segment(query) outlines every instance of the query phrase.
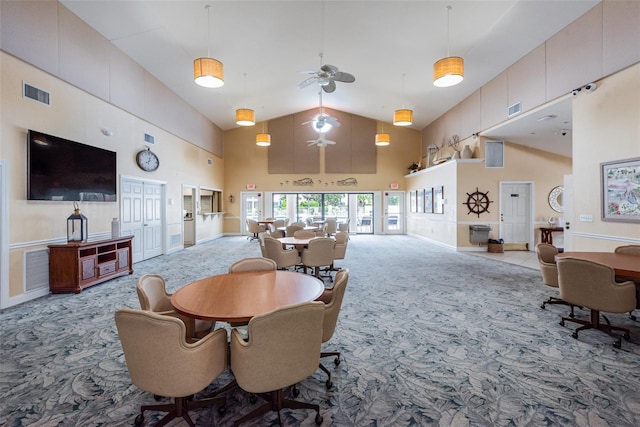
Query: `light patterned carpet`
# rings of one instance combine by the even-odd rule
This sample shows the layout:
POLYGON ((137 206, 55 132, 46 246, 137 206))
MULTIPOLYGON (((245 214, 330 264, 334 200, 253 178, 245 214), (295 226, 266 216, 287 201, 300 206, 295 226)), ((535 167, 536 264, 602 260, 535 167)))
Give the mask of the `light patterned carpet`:
MULTIPOLYGON (((623 342, 621 351, 613 348, 611 337, 593 330, 581 333, 578 340, 571 338, 572 324, 562 328, 557 322, 567 308, 553 305, 542 311, 538 305, 555 290, 543 287, 538 271, 444 249, 416 237, 357 235, 350 240, 346 259, 339 263, 351 273, 336 333, 323 348, 341 350, 344 361, 337 367, 327 361, 334 373, 334 387, 327 392, 321 370, 300 384, 301 399, 320 403, 325 426, 540 426, 640 426, 640 324, 623 315, 610 315, 611 321, 631 327, 631 342, 623 342)), ((228 237, 133 265, 135 274, 88 288, 80 294, 52 295, 2 311, 0 318, 1 331, 0 390, 0 426, 109 426, 132 425, 140 404, 153 403, 153 397, 131 385, 113 320, 114 311, 120 307, 138 308, 134 279, 145 273, 159 273, 166 277, 170 292, 199 277, 226 272, 229 265, 239 258, 259 255, 258 245, 240 237, 228 237)), ((194 411, 190 414, 198 426, 226 426, 261 403, 250 404, 246 393, 238 389, 229 393, 226 414, 221 418, 215 408, 194 411)), ((283 410, 284 426, 315 426, 313 410, 283 410)), ((277 415, 270 413, 248 425, 266 426, 277 425, 277 415)), ((208 389, 214 389, 232 379, 228 371, 208 389)), ((146 426, 159 417, 148 412, 146 426)))

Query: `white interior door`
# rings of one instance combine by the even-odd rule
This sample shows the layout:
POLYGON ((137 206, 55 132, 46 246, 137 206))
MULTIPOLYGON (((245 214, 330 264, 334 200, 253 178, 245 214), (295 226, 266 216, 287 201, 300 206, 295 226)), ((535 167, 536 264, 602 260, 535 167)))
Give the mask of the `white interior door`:
POLYGON ((262 193, 250 192, 242 192, 241 195, 241 234, 249 234, 246 222, 247 219, 259 220, 262 219, 263 213, 263 200, 264 198, 262 193))
POLYGON ((405 202, 405 193, 402 191, 385 191, 383 198, 383 225, 384 233, 389 234, 404 234, 404 222, 405 214, 404 210, 405 202))
POLYGON ((530 249, 533 244, 532 238, 533 232, 531 209, 532 204, 531 199, 531 183, 519 182, 504 182, 499 184, 501 189, 500 202, 500 237, 507 243, 529 243, 530 249))
POLYGON ((164 210, 162 201, 163 197, 164 185, 145 181, 121 178, 121 235, 130 235, 134 236, 132 243, 132 257, 134 263, 157 256, 163 253, 163 228, 164 210))
POLYGON ((564 220, 563 245, 564 250, 569 251, 573 251, 573 239, 572 228, 571 228, 573 220, 573 175, 564 175, 563 186, 562 201, 563 211, 562 215, 564 220))

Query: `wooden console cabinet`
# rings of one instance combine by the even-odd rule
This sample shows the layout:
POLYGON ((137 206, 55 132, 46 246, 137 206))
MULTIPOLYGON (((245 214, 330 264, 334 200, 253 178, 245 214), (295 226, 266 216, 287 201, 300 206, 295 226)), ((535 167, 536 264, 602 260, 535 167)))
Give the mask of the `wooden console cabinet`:
POLYGON ((57 293, 72 292, 79 293, 85 288, 122 275, 133 273, 132 260, 132 242, 133 236, 124 236, 119 238, 90 242, 82 242, 54 245, 49 245, 49 284, 51 293, 57 293))

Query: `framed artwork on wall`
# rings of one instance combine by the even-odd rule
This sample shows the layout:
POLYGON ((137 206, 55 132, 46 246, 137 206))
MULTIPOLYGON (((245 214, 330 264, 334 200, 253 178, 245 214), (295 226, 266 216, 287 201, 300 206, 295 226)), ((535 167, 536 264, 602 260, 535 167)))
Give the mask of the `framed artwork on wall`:
POLYGON ((640 222, 640 158, 633 158, 624 160, 602 163, 600 164, 601 186, 601 207, 602 205, 601 217, 603 221, 640 222))
POLYGON ((420 213, 424 213, 425 211, 425 203, 424 205, 425 197, 425 191, 424 189, 420 189, 418 190, 417 191, 417 212, 420 213))
POLYGON ((438 214, 442 214, 444 213, 443 206, 443 186, 438 186, 440 187, 434 187, 433 196, 433 202, 434 206, 433 211, 438 214))
POLYGON ((410 208, 410 212, 416 212, 417 206, 417 200, 416 202, 417 196, 417 190, 412 190, 410 193, 410 202, 409 200, 410 208))
POLYGON ((425 189, 424 205, 425 213, 433 213, 433 188, 432 188, 425 189))

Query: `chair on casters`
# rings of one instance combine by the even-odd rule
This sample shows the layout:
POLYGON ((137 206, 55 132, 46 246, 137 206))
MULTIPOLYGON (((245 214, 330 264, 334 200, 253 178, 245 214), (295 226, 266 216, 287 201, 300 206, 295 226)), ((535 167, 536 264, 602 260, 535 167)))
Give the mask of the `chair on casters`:
POLYGON ((334 260, 335 240, 331 238, 324 237, 320 237, 310 240, 307 248, 303 249, 301 256, 301 260, 306 274, 308 266, 314 269, 314 274, 316 278, 320 278, 320 268, 331 266, 334 260))
POLYGON ((185 324, 187 331, 187 337, 198 339, 208 334, 215 326, 215 322, 194 319, 183 315, 175 311, 170 301, 172 294, 167 293, 165 281, 162 276, 155 274, 146 274, 138 278, 136 285, 136 289, 141 308, 143 310, 151 311, 156 313, 180 318, 185 324))
POLYGON ((230 347, 231 361, 231 368, 239 387, 248 392, 253 393, 267 400, 265 404, 245 415, 235 422, 236 426, 271 410, 278 412, 278 419, 281 423, 280 410, 284 408, 299 409, 312 409, 316 411, 315 421, 317 425, 322 424, 319 405, 287 399, 287 394, 292 390, 294 397, 299 393, 295 385, 313 374, 318 367, 321 349, 323 320, 325 309, 322 302, 316 301, 280 307, 273 311, 253 317, 248 323, 248 341, 245 341, 237 330, 232 330, 230 347))
POLYGON ((230 266, 228 272, 231 273, 247 272, 252 271, 268 271, 277 269, 277 265, 275 261, 271 259, 264 257, 256 257, 252 258, 245 258, 235 262, 230 266))
POLYGON ((278 269, 285 270, 291 267, 295 267, 299 262, 299 254, 297 249, 283 249, 282 244, 279 240, 269 237, 265 237, 264 240, 266 253, 268 258, 276 262, 278 269))
MULTIPOLYGON (((624 254, 636 255, 640 256, 640 245, 627 245, 623 246, 620 246, 615 249, 615 253, 624 254)), ((637 317, 633 314, 633 310, 629 313, 629 317, 633 320, 637 320, 637 317)))
POLYGON ((247 237, 250 241, 257 240, 258 238, 258 234, 266 231, 266 228, 258 223, 256 220, 251 219, 247 219, 246 221, 248 230, 253 235, 247 237))
POLYGON ((619 283, 615 282, 615 272, 611 267, 590 261, 567 257, 557 260, 560 297, 567 302, 590 309, 590 320, 562 317, 560 325, 564 326, 566 321, 574 322, 582 325, 573 332, 572 337, 578 339, 578 332, 587 329, 598 329, 617 339, 613 345, 617 348, 621 348, 621 338, 630 339, 629 329, 612 325, 608 319, 603 315, 606 324, 600 323, 600 312, 623 313, 629 312, 636 307, 636 291, 634 282, 630 281, 619 283), (624 332, 622 336, 614 333, 614 331, 624 332))
MULTIPOLYGON (((325 303, 325 311, 323 325, 323 333, 322 342, 324 343, 330 340, 335 330, 349 276, 349 269, 340 269, 336 275, 333 287, 325 290, 319 299, 325 303)), ((335 351, 333 352, 321 352, 320 358, 335 356, 334 363, 337 367, 340 363, 340 352, 335 351)), ((327 374, 328 378, 325 384, 328 389, 332 387, 331 375, 328 369, 320 362, 319 368, 327 374)))
MULTIPOLYGON (((544 243, 540 243, 536 245, 536 251, 544 284, 557 289, 559 287, 558 282, 558 272, 555 257, 559 251, 555 246, 544 243)), ((542 302, 540 308, 545 309, 547 304, 556 304, 565 305, 570 307, 570 317, 574 317, 574 305, 568 303, 560 298, 552 296, 549 296, 547 300, 542 302)))
POLYGON ((215 397, 199 400, 188 400, 191 396, 203 390, 227 368, 227 332, 223 329, 213 331, 195 343, 186 342, 186 329, 184 323, 178 318, 141 310, 121 309, 115 312, 115 320, 126 363, 133 385, 155 395, 174 397, 174 403, 141 406, 140 413, 135 419, 135 426, 143 425, 145 411, 157 411, 168 412, 156 426, 161 426, 176 418, 183 418, 190 426, 194 425, 188 414, 188 410, 221 404, 218 410, 221 415, 225 412, 225 397, 215 397))

